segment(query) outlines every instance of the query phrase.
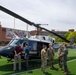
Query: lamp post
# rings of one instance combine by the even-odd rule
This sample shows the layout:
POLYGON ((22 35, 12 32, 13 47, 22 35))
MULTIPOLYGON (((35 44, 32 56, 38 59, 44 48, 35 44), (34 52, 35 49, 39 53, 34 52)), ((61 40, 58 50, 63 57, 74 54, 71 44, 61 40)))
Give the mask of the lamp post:
POLYGON ((28 23, 26 27, 26 33, 28 39, 28 23))
POLYGON ((15 17, 14 19, 14 30, 15 28, 15 17))

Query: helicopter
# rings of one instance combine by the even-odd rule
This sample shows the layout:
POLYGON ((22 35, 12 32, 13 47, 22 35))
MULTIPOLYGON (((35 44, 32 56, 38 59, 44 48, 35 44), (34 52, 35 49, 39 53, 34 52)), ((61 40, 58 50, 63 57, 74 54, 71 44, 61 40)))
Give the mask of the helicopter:
MULTIPOLYGON (((10 58, 13 58, 14 56, 14 48, 19 45, 17 44, 20 44, 23 49, 24 45, 24 43, 27 42, 29 47, 29 59, 30 59, 34 58, 32 59, 36 58, 40 58, 41 54, 40 56, 41 48, 42 50, 44 44, 45 45, 48 47, 50 43, 51 44, 55 41, 54 38, 51 38, 47 36, 34 35, 36 36, 32 36, 28 38, 27 37, 21 38, 13 38, 9 43, 9 44, 1 48, 0 49, 0 55, 3 56, 10 58)), ((24 58, 23 54, 22 56, 21 54, 22 58, 24 58)), ((23 51, 22 50, 22 52, 23 52, 23 51)))
MULTIPOLYGON (((23 42, 28 42, 30 50, 29 48, 29 57, 32 58, 40 58, 40 53, 43 46, 44 44, 45 46, 46 44, 47 48, 50 43, 54 43, 55 39, 47 37, 48 36, 43 36, 35 35, 37 36, 32 36, 29 38, 24 37, 26 38, 14 38, 10 41, 8 45, 1 48, 0 49, 0 54, 1 56, 10 57, 8 58, 12 57, 13 59, 14 54, 14 52, 13 54, 14 49, 18 44, 19 43, 23 45, 25 43, 23 42)), ((56 36, 57 36, 62 39, 66 41, 66 42, 70 42, 70 41, 56 33, 49 30, 40 26, 41 25, 35 24, 35 23, 28 20, 13 12, 9 10, 2 6, 0 6, 0 10, 16 18, 17 18, 30 25, 41 29, 53 34, 56 36)))

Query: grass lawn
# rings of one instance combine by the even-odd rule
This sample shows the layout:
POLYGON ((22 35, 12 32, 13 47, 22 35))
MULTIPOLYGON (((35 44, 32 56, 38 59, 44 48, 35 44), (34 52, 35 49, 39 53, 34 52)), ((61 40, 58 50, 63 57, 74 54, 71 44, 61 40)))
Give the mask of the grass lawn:
MULTIPOLYGON (((45 74, 42 73, 40 69, 37 69, 32 71, 24 72, 18 75, 63 75, 65 74, 61 71, 59 71, 57 70, 58 66, 59 65, 55 65, 55 68, 57 69, 52 69, 48 68, 46 69, 47 73, 45 74)), ((72 60, 74 61, 69 61, 68 63, 68 67, 71 74, 68 75, 76 75, 76 67, 73 66, 76 66, 75 62, 76 64, 76 60, 72 60)))
MULTIPOLYGON (((28 63, 30 63, 30 68, 29 69, 31 70, 28 71, 27 72, 23 66, 25 63, 26 62, 22 62, 22 69, 23 70, 19 71, 18 70, 14 72, 13 69, 13 62, 11 62, 7 63, 7 59, 3 57, 0 59, 0 75, 11 75, 9 74, 14 75, 44 75, 41 71, 40 68, 41 63, 40 60, 32 60, 28 63), (19 73, 20 73, 21 74, 19 74, 19 73)), ((69 75, 76 75, 76 63, 75 65, 76 61, 76 50, 75 49, 71 49, 69 50, 68 59, 68 65, 69 71, 72 73, 69 75)), ((51 69, 47 67, 46 71, 48 72, 46 75, 64 75, 62 71, 58 71, 57 68, 58 68, 57 61, 57 53, 56 51, 55 58, 55 62, 56 66, 55 64, 56 69, 51 69)))

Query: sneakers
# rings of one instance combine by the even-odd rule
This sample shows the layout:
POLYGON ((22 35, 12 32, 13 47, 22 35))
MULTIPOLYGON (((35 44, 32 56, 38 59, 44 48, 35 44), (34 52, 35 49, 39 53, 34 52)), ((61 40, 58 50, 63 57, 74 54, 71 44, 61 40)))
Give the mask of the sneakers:
POLYGON ((48 75, 48 72, 43 72, 43 74, 48 75))
POLYGON ((61 68, 57 69, 63 71, 63 69, 61 68))
POLYGON ((64 74, 69 75, 67 74, 71 74, 68 72, 64 72, 64 74))
POLYGON ((66 75, 70 73, 66 72, 64 72, 65 75, 66 73, 66 75))

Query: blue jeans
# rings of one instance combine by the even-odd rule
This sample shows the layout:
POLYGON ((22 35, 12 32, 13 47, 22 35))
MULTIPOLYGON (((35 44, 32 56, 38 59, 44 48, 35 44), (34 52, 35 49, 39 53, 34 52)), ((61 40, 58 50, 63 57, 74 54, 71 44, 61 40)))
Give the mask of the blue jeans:
POLYGON ((28 61, 28 56, 26 59, 26 68, 27 70, 29 66, 28 61))

